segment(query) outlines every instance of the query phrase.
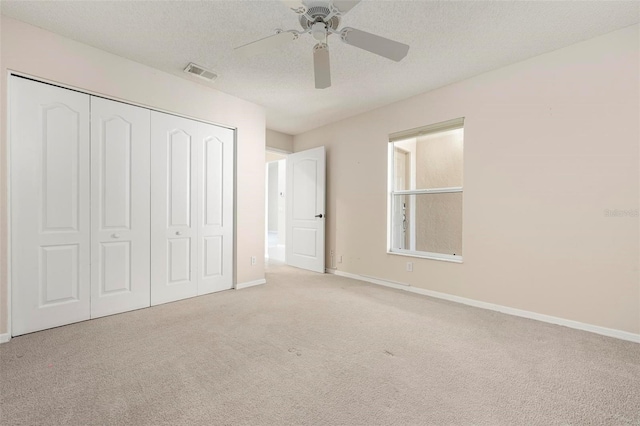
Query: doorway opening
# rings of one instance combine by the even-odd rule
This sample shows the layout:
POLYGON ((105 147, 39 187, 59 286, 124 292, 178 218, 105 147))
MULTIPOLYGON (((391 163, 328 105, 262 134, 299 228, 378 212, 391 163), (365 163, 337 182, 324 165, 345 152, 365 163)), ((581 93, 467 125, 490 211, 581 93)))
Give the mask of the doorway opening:
POLYGON ((287 154, 282 152, 267 150, 266 154, 265 177, 265 228, 266 232, 265 239, 265 259, 269 264, 285 263, 286 259, 286 236, 285 232, 286 224, 286 162, 287 154))

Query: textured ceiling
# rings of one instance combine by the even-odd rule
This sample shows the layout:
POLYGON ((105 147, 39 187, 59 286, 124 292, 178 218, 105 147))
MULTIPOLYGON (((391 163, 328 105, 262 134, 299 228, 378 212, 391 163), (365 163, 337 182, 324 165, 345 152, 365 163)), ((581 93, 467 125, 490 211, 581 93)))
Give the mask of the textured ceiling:
POLYGON ((3 14, 136 61, 215 88, 266 107, 267 127, 286 133, 296 134, 503 66, 637 23, 640 15, 640 1, 386 1, 364 0, 343 18, 342 24, 384 36, 410 45, 409 55, 401 62, 397 63, 344 44, 334 35, 329 37, 333 86, 323 90, 314 89, 312 54, 313 40, 308 34, 286 46, 253 58, 241 59, 234 56, 232 48, 272 34, 276 28, 299 29, 296 15, 278 1, 50 1, 38 2, 5 0, 0 3, 3 14), (213 84, 183 74, 182 70, 191 61, 216 71, 221 76, 213 84))

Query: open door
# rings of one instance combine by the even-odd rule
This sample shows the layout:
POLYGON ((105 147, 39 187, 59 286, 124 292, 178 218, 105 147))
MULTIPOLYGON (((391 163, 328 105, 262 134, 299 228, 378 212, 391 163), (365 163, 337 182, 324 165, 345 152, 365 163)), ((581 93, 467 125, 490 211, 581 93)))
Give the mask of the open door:
POLYGON ((287 158, 286 185, 286 261, 288 265, 321 273, 325 273, 325 147, 319 147, 308 150, 291 154, 287 158))

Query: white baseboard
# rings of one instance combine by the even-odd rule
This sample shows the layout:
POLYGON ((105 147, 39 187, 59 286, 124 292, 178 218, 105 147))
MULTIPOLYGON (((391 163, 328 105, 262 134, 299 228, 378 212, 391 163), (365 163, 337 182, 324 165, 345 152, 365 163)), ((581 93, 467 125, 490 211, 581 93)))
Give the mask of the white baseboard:
POLYGON ((10 333, 3 333, 5 334, 0 334, 0 344, 8 342, 11 340, 11 336, 10 333))
POLYGON ((248 282, 242 283, 237 283, 235 287, 235 289, 242 289, 251 287, 259 285, 266 284, 266 279, 261 279, 248 282))
POLYGON ((328 273, 397 289, 445 300, 516 316, 540 321, 598 334, 623 340, 640 343, 640 334, 636 334, 624 331, 583 323, 576 321, 533 312, 476 300, 420 288, 401 283, 393 282, 371 277, 341 271, 332 269, 327 269, 328 273))

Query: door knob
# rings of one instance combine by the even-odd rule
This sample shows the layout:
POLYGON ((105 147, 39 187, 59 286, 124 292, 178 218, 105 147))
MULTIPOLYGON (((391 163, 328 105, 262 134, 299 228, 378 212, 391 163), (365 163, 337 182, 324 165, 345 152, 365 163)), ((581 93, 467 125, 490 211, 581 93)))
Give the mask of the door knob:
POLYGON ((182 235, 182 232, 180 231, 176 231, 176 235, 182 235))
POLYGON ((120 235, 116 233, 114 233, 113 235, 112 233, 112 238, 116 238, 114 239, 120 238, 120 235))
POLYGON ((320 218, 324 217, 323 216, 323 214, 317 214, 319 215, 315 215, 315 217, 320 218))

